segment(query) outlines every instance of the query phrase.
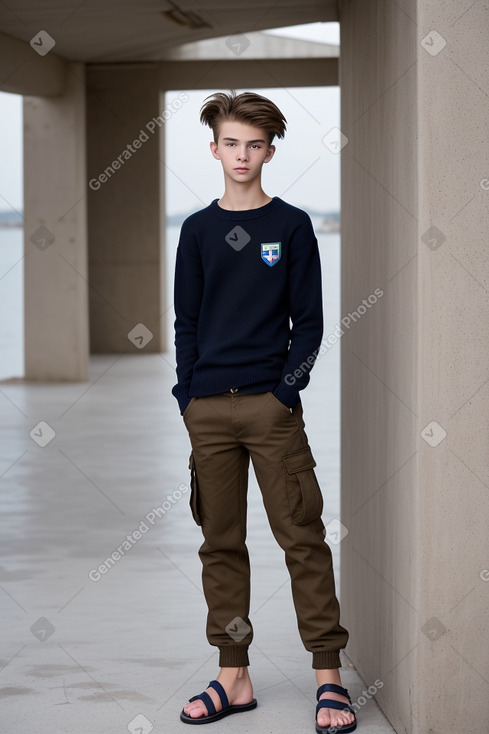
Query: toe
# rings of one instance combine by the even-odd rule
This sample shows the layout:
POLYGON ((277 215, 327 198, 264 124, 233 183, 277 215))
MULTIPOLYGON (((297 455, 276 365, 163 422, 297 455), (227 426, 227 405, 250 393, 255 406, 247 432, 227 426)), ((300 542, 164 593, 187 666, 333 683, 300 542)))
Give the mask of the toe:
MULTIPOLYGON (((189 702, 184 706, 185 713, 192 718, 208 717, 208 710, 204 703, 201 699, 197 699, 189 702)), ((213 702, 216 712, 220 711, 222 707, 220 699, 213 688, 207 688, 206 691, 213 702)))
MULTIPOLYGON (((339 708, 327 708, 325 707, 318 712, 317 719, 318 726, 321 728, 326 728, 331 727, 332 729, 350 725, 354 722, 354 716, 352 712, 347 709, 339 708)), ((332 693, 325 693, 320 696, 320 700, 325 699, 329 697, 341 704, 346 708, 349 704, 347 697, 340 694, 332 693)))
POLYGON ((190 711, 190 716, 193 718, 199 718, 207 715, 207 711, 202 707, 196 707, 190 711))
POLYGON ((322 709, 318 714, 318 724, 321 728, 325 728, 329 726, 331 724, 331 720, 328 711, 330 710, 322 709))
POLYGON ((323 709, 318 713, 317 720, 318 725, 322 728, 346 726, 347 725, 353 723, 353 716, 350 712, 344 713, 334 709, 323 709))
POLYGON ((192 718, 198 718, 202 716, 207 716, 207 710, 202 702, 193 702, 188 704, 184 708, 185 713, 192 718))

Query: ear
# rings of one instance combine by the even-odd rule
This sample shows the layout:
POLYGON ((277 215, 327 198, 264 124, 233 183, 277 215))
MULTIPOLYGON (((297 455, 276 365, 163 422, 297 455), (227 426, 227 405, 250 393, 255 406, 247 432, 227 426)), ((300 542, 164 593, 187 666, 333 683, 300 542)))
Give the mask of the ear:
POLYGON ((220 157, 218 149, 218 145, 215 141, 211 141, 210 144, 211 153, 216 160, 220 160, 220 157))
POLYGON ((270 145, 267 151, 266 158, 265 156, 264 163, 270 162, 269 161, 272 159, 275 152, 276 148, 274 145, 270 145))

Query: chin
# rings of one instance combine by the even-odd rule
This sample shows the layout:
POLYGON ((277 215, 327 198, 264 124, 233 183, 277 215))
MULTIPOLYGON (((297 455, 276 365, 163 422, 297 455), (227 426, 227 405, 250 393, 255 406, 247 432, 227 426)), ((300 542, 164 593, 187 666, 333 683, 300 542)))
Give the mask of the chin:
POLYGON ((246 173, 236 173, 234 170, 231 175, 232 179, 236 181, 244 181, 244 180, 248 181, 252 179, 257 175, 250 171, 246 173))

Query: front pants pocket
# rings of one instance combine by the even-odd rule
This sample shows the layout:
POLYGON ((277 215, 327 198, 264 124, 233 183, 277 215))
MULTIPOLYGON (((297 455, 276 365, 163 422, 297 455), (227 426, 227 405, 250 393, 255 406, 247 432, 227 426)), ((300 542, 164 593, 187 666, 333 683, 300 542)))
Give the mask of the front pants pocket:
POLYGON ((200 526, 202 525, 200 515, 199 500, 198 481, 194 457, 192 452, 189 459, 190 479, 190 495, 189 504, 193 518, 196 524, 200 526))
POLYGON ((296 525, 305 525, 321 517, 323 506, 323 497, 314 470, 316 463, 312 455, 311 449, 308 447, 283 457, 286 481, 286 488, 292 522, 296 525))

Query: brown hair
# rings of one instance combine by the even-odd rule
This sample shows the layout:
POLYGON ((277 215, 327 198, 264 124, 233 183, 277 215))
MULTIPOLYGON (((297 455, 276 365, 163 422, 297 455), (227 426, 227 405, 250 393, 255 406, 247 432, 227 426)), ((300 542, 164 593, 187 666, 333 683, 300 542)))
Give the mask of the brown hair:
POLYGON ((269 144, 271 144, 275 135, 279 138, 283 138, 286 130, 286 120, 282 113, 272 101, 256 93, 246 92, 236 95, 236 91, 232 90, 228 93, 218 92, 206 98, 200 112, 200 121, 212 129, 214 136, 214 141, 218 143, 219 125, 223 120, 238 121, 264 129, 269 135, 269 144))

